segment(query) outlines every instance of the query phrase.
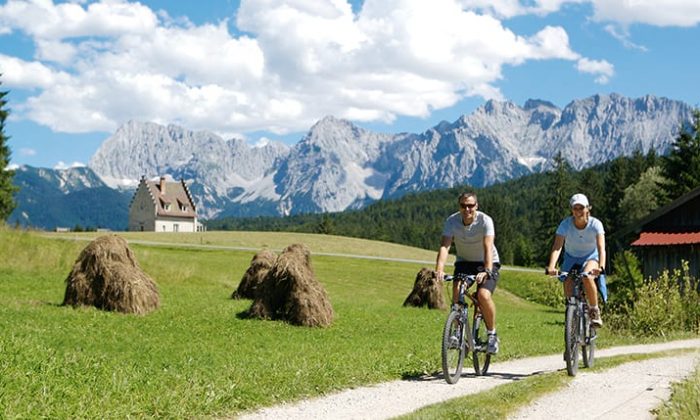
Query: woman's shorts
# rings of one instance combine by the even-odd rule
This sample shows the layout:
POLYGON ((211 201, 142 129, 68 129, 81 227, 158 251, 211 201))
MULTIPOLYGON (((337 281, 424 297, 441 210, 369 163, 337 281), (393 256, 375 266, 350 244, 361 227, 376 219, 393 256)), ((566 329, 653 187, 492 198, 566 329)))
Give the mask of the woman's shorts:
POLYGON ((565 253, 563 261, 560 270, 563 272, 569 272, 574 265, 578 265, 583 268, 587 262, 592 260, 599 261, 599 256, 597 250, 596 250, 588 255, 581 257, 574 257, 570 255, 565 253))
MULTIPOLYGON (((460 261, 455 263, 454 275, 460 274, 475 275, 485 270, 483 262, 460 261)), ((482 283, 477 285, 477 289, 485 288, 493 294, 496 288, 497 283, 500 276, 500 263, 494 263, 493 265, 492 276, 490 276, 482 283)))

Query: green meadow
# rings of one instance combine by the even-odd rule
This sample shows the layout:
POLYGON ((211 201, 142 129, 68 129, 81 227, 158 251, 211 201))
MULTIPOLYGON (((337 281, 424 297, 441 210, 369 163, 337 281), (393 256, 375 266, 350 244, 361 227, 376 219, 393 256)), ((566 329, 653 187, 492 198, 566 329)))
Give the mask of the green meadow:
MULTIPOLYGON (((90 308, 61 307, 65 288, 65 280, 86 240, 74 240, 77 236, 0 229, 0 418, 65 418, 192 417, 229 416, 247 410, 333 392, 341 389, 403 378, 438 374, 440 367, 440 338, 446 311, 402 307, 402 303, 411 290, 417 271, 435 258, 435 251, 364 240, 323 235, 244 232, 210 232, 199 234, 124 234, 144 271, 154 279, 159 288, 161 307, 150 315, 138 316, 105 312, 90 308), (329 328, 305 328, 280 322, 246 319, 240 315, 249 308, 251 301, 229 299, 256 251, 264 247, 279 250, 292 243, 304 243, 310 248, 316 277, 327 290, 336 316, 329 328), (418 262, 382 260, 377 256, 418 262), (349 255, 368 255, 375 258, 354 258, 349 255)), ((551 279, 537 273, 503 269, 501 286, 495 296, 498 312, 498 329, 502 344, 497 360, 561 352, 563 317, 561 309, 536 304, 519 297, 546 288, 557 288, 551 279)), ((636 338, 602 331, 599 346, 641 342, 636 338)), ((97 234, 79 236, 87 240, 97 234)))

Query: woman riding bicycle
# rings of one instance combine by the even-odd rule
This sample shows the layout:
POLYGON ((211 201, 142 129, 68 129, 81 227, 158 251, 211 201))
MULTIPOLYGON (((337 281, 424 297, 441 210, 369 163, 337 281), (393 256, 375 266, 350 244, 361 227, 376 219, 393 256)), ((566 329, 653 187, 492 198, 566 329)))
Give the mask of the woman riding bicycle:
MULTIPOLYGON (((590 216, 590 207, 587 197, 583 194, 576 194, 571 197, 570 202, 572 216, 565 218, 560 224, 557 229, 548 265, 546 271, 548 275, 557 275, 555 267, 564 246, 564 257, 561 267, 561 271, 568 272, 576 263, 582 267, 583 272, 590 273, 584 280, 584 287, 590 310, 591 323, 598 327, 602 327, 603 323, 600 314, 595 277, 604 272, 606 259, 605 244, 605 232, 602 222, 597 218, 590 216)), ((564 282, 565 297, 570 298, 573 293, 573 284, 571 279, 567 278, 564 282)))
MULTIPOLYGON (((492 296, 498 280, 500 267, 498 253, 494 244, 495 232, 493 221, 490 216, 478 211, 478 204, 476 194, 472 193, 462 193, 458 199, 460 210, 449 216, 445 222, 436 262, 436 269, 437 279, 442 280, 444 276, 444 268, 451 245, 454 239, 456 251, 455 276, 459 274, 476 275, 477 293, 480 308, 486 324, 488 337, 488 353, 494 354, 498 352, 498 339, 496 335, 496 311, 492 296)), ((453 285, 453 304, 458 303, 459 293, 459 281, 455 281, 453 285)))

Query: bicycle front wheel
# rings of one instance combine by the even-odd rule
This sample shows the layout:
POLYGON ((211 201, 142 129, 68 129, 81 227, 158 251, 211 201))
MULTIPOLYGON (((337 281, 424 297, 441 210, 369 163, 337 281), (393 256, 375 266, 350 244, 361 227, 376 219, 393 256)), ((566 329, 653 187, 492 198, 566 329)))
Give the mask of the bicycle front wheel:
POLYGON ((442 360, 443 374, 446 381, 450 384, 455 384, 460 378, 462 372, 465 353, 466 349, 465 342, 465 326, 461 319, 461 312, 453 310, 449 314, 444 327, 442 345, 442 360))
POLYGON ((585 367, 589 368, 594 366, 594 358, 596 342, 596 329, 591 325, 590 320, 590 316, 585 313, 582 316, 582 331, 584 332, 582 348, 581 347, 583 359, 584 368, 585 367))
POLYGON ((579 356, 579 333, 580 319, 577 305, 573 304, 567 304, 565 322, 565 352, 564 356, 566 363, 567 372, 569 376, 575 376, 578 370, 579 356))
POLYGON ((491 354, 487 352, 488 342, 488 337, 486 332, 486 328, 483 322, 483 318, 479 315, 477 315, 474 320, 472 330, 471 345, 473 364, 476 375, 486 375, 490 364, 491 354))

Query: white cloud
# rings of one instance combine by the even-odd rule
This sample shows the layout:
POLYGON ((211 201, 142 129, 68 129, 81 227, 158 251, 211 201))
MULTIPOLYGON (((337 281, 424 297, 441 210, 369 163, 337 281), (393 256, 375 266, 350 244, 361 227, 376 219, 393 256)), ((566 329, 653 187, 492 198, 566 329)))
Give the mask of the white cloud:
POLYGON ((34 62, 0 55, 0 70, 8 87, 40 89, 14 110, 23 116, 60 132, 113 131, 120 124, 131 119, 168 123, 175 122, 193 129, 206 129, 222 133, 265 131, 281 134, 307 129, 324 114, 363 121, 393 121, 399 116, 427 116, 435 110, 450 107, 466 96, 504 99, 498 87, 505 66, 516 66, 531 60, 568 60, 576 63, 580 72, 593 74, 601 84, 615 74, 610 62, 583 57, 571 48, 565 28, 547 25, 533 35, 521 36, 505 26, 498 17, 529 13, 548 13, 571 1, 555 0, 527 2, 502 0, 489 3, 494 16, 482 14, 489 4, 478 0, 365 0, 357 16, 346 0, 242 0, 236 15, 236 26, 247 35, 235 36, 229 30, 229 21, 197 25, 184 18, 173 18, 142 5, 121 0, 106 0, 81 4, 73 2, 54 4, 52 0, 9 0, 0 9, 0 30, 21 31, 33 38, 36 48, 34 62))
POLYGON ((63 170, 73 168, 78 168, 87 166, 83 163, 79 162, 74 162, 69 165, 62 161, 59 161, 53 168, 53 169, 58 170, 63 170))
POLYGON ((577 62, 576 66, 579 71, 586 73, 597 75, 595 82, 601 84, 606 84, 614 74, 614 66, 605 60, 591 60, 586 58, 582 58, 577 62))
POLYGON ((37 39, 49 39, 58 40, 75 37, 92 36, 116 36, 135 33, 146 34, 151 32, 157 25, 157 17, 149 8, 138 3, 130 3, 119 0, 108 0, 90 4, 85 8, 79 4, 71 2, 56 4, 51 0, 8 0, 6 4, 0 7, 0 21, 3 25, 17 28, 27 33, 37 39))
POLYGON ((544 15, 558 11, 564 3, 584 3, 588 0, 535 0, 526 2, 528 4, 523 4, 524 2, 519 0, 461 0, 460 3, 465 7, 470 8, 502 18, 511 18, 517 16, 532 14, 537 15, 544 15))
POLYGON ((700 23, 700 1, 694 0, 665 0, 661 3, 657 0, 631 0, 625 1, 591 0, 594 6, 594 20, 614 22, 625 25, 638 23, 664 27, 668 26, 687 27, 694 26, 700 23))
POLYGON ((71 79, 67 73, 55 70, 48 66, 36 61, 29 62, 10 56, 0 54, 0 72, 2 75, 2 82, 11 88, 16 88, 31 89, 38 88, 49 89, 58 84, 67 82, 71 79))
POLYGON ((21 156, 34 156, 38 153, 37 152, 35 149, 31 148, 20 148, 19 151, 18 151, 21 156))
POLYGON ((637 44, 631 41, 631 37, 629 32, 627 28, 612 24, 607 24, 604 28, 609 34, 622 43, 625 48, 637 50, 643 52, 647 52, 648 50, 645 46, 637 44))

